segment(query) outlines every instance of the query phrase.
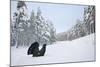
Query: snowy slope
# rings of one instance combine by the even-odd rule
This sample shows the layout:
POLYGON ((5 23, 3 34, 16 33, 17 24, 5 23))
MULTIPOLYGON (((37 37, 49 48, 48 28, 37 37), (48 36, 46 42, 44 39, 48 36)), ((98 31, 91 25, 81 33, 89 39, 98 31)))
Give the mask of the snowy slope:
POLYGON ((45 56, 41 57, 32 57, 31 55, 27 55, 27 49, 29 48, 25 47, 23 48, 21 47, 17 49, 15 47, 11 47, 11 64, 12 66, 19 65, 29 65, 40 64, 55 63, 71 62, 86 61, 94 61, 95 59, 95 50, 94 37, 95 35, 93 34, 91 35, 89 35, 72 41, 65 41, 57 42, 51 45, 49 45, 47 46, 47 50, 45 56))

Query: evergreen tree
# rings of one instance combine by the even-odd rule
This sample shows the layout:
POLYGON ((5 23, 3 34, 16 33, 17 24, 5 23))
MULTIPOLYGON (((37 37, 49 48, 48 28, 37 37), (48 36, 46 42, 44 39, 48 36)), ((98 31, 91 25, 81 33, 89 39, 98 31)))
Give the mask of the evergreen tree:
POLYGON ((15 24, 15 28, 16 34, 15 33, 16 37, 16 47, 17 49, 19 45, 22 44, 23 46, 23 37, 24 39, 23 31, 25 31, 26 25, 26 20, 25 19, 27 18, 25 13, 26 5, 24 1, 18 1, 16 9, 17 9, 17 12, 14 13, 14 15, 16 18, 15 24))

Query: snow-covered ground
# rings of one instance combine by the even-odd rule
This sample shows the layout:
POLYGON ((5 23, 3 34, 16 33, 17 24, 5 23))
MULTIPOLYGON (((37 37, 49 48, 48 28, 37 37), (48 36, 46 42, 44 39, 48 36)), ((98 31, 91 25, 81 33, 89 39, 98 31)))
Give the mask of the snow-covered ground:
POLYGON ((11 47, 11 66, 20 65, 29 65, 42 64, 57 63, 73 62, 88 61, 94 61, 95 59, 95 45, 94 41, 95 43, 94 38, 95 34, 92 34, 78 39, 76 39, 72 41, 65 41, 57 42, 51 45, 48 45, 47 48, 45 55, 46 56, 38 57, 32 57, 32 55, 27 55, 27 49, 29 48, 25 47, 23 48, 21 47, 17 49, 15 47, 11 47))

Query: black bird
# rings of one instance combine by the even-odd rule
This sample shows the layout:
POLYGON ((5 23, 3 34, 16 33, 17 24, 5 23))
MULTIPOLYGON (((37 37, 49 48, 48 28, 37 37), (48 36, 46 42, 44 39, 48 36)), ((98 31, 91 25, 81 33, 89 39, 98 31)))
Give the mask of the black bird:
POLYGON ((45 43, 39 52, 39 56, 44 56, 46 49, 46 45, 45 43))
POLYGON ((37 42, 33 42, 35 43, 32 43, 28 50, 27 54, 30 55, 32 54, 33 57, 44 56, 46 49, 46 44, 43 45, 40 51, 39 50, 39 43, 37 42))
POLYGON ((38 46, 39 48, 39 43, 37 42, 33 42, 35 43, 32 43, 28 50, 27 54, 29 54, 27 55, 33 54, 34 51, 34 56, 38 51, 39 53, 39 49, 38 46))

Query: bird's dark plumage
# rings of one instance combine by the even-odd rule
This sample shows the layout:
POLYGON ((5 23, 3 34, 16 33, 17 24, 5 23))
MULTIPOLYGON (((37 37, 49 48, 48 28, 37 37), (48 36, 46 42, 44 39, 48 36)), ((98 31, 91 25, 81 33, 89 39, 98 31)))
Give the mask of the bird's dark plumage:
POLYGON ((45 43, 39 52, 39 56, 44 56, 46 49, 46 45, 45 43))
POLYGON ((27 55, 33 54, 34 50, 36 51, 36 49, 39 50, 38 47, 39 47, 39 43, 37 42, 33 42, 35 43, 32 43, 28 50, 27 54, 29 54, 27 55))
POLYGON ((43 45, 40 51, 39 50, 39 43, 37 42, 33 42, 35 43, 32 43, 28 50, 27 54, 30 55, 31 55, 32 53, 33 57, 44 56, 46 49, 46 44, 43 45))

